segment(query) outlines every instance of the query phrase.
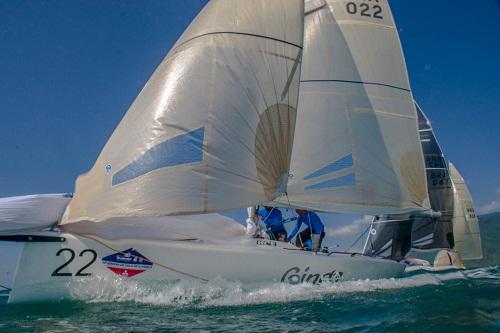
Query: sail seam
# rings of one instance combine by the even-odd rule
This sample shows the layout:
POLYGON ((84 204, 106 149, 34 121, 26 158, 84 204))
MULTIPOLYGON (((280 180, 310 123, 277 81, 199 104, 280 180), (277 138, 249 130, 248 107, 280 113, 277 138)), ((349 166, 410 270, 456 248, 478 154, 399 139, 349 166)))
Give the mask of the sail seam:
POLYGON ((381 83, 373 82, 356 81, 335 79, 313 79, 309 80, 303 80, 299 81, 302 83, 317 82, 331 82, 350 83, 359 84, 374 85, 392 88, 405 91, 407 92, 411 92, 411 90, 404 88, 396 86, 381 83))
POLYGON ((225 31, 214 31, 216 32, 211 32, 198 35, 187 40, 178 45, 175 49, 176 49, 196 39, 207 36, 211 35, 222 34, 230 34, 248 36, 262 38, 271 40, 283 43, 302 49, 300 45, 284 40, 277 38, 267 36, 263 35, 248 33, 241 32, 225 31))

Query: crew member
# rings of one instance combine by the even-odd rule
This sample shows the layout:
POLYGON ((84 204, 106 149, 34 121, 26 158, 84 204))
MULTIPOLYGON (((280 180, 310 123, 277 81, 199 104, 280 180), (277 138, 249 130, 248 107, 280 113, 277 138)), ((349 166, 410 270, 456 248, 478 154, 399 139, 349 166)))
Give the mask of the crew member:
POLYGON ((258 213, 266 226, 270 238, 274 240, 283 241, 287 241, 287 232, 283 224, 281 211, 278 208, 266 206, 259 209, 258 213))
POLYGON ((311 241, 312 245, 311 247, 313 251, 318 251, 321 247, 322 242, 325 235, 324 226, 321 220, 317 214, 313 212, 301 209, 296 209, 296 213, 298 214, 298 218, 295 227, 291 233, 288 239, 290 241, 292 240, 300 229, 301 225, 305 224, 308 228, 299 233, 296 239, 296 246, 306 250, 306 242, 311 241))
POLYGON ((256 212, 256 207, 248 207, 247 209, 248 217, 246 221, 247 226, 246 227, 246 234, 254 238, 264 238, 262 229, 261 224, 261 217, 256 212))

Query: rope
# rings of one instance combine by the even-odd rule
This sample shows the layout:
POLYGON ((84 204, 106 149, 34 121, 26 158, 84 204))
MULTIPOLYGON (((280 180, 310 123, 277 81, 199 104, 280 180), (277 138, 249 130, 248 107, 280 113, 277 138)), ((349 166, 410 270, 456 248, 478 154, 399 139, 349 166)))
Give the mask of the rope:
POLYGON ((361 235, 344 251, 346 252, 354 246, 368 231, 371 227, 371 225, 369 225, 361 235))
MULTIPOLYGON (((162 264, 158 262, 148 259, 150 261, 154 264, 171 271, 196 279, 206 282, 210 281, 209 280, 205 278, 201 277, 185 272, 179 270, 162 264)), ((121 251, 117 250, 101 241, 100 240, 89 235, 79 234, 78 235, 80 236, 94 241, 115 252, 125 255, 125 253, 121 251)), ((135 257, 140 258, 138 257, 133 255, 133 254, 129 254, 135 257)))
POLYGON ((11 290, 12 292, 12 289, 0 284, 0 287, 5 289, 5 290, 10 292, 11 290))

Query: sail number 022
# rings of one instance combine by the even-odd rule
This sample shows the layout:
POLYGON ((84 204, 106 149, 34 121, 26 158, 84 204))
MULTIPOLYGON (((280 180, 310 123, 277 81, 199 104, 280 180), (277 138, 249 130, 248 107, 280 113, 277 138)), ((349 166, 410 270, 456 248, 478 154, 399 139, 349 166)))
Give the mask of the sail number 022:
POLYGON ((361 16, 377 18, 378 19, 383 19, 382 12, 382 7, 377 4, 371 6, 367 3, 362 3, 358 5, 357 3, 353 2, 347 2, 346 5, 346 9, 348 13, 353 15, 359 13, 361 16))
MULTIPOLYGON (((64 252, 69 252, 70 256, 69 260, 64 263, 53 271, 51 275, 54 276, 72 276, 72 273, 68 272, 59 272, 64 268, 70 264, 75 258, 75 251, 69 248, 62 248, 56 253, 56 257, 60 255, 64 252)), ((92 274, 83 271, 94 263, 97 258, 97 252, 91 249, 86 249, 79 252, 79 257, 83 256, 88 252, 91 256, 90 260, 75 273, 75 276, 89 276, 92 274)))

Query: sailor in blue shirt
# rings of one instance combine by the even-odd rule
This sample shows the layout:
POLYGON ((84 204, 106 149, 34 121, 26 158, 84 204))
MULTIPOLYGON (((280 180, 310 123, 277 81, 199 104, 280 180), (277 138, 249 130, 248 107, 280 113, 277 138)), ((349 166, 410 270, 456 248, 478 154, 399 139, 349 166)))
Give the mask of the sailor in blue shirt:
POLYGON ((287 240, 291 241, 300 229, 301 225, 305 224, 308 228, 299 233, 298 237, 296 239, 296 246, 305 249, 306 247, 306 242, 311 241, 312 245, 312 250, 317 251, 321 248, 321 244, 325 234, 324 230, 324 226, 319 217, 316 213, 309 211, 301 209, 296 209, 296 212, 299 216, 295 227, 287 240))
POLYGON ((287 240, 287 232, 283 224, 282 219, 282 215, 281 211, 277 208, 270 207, 266 206, 267 207, 260 208, 257 213, 261 216, 262 220, 266 226, 269 234, 270 238, 274 240, 285 241, 287 240))

